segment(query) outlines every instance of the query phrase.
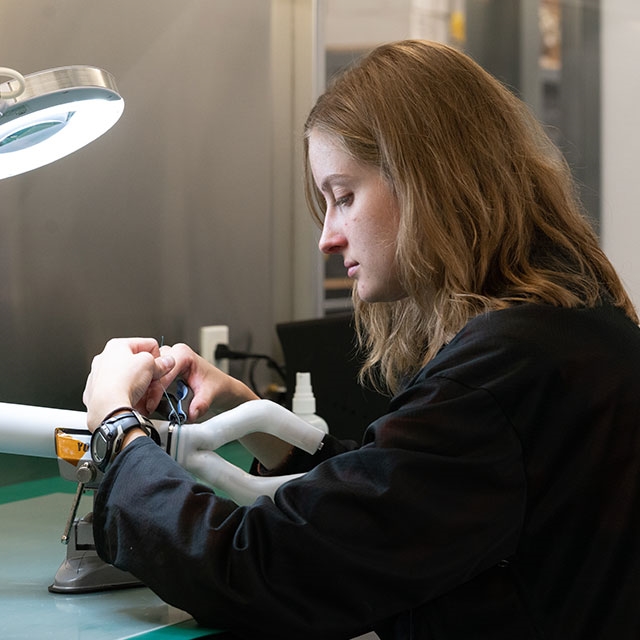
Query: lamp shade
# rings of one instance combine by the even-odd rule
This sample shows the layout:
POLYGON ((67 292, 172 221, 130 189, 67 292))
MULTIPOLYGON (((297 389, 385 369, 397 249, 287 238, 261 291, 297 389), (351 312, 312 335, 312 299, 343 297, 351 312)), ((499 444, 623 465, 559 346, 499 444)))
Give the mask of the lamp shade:
POLYGON ((75 151, 99 137, 116 123, 124 110, 124 101, 117 91, 113 76, 102 69, 84 66, 69 66, 39 72, 23 77, 16 73, 14 79, 0 85, 0 179, 20 174, 50 163, 75 151))

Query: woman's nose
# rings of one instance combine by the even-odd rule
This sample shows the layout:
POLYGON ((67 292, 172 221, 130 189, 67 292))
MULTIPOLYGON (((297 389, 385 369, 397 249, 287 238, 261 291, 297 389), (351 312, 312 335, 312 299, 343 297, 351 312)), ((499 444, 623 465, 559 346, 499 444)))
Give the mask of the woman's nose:
POLYGON ((325 218, 319 243, 319 248, 322 253, 329 254, 339 253, 346 245, 346 239, 344 235, 336 226, 333 221, 331 216, 327 215, 325 218))

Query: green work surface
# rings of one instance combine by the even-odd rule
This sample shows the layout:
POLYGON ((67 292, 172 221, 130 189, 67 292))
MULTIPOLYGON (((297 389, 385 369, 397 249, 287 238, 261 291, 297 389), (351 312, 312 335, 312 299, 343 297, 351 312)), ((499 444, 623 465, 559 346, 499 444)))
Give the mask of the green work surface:
MULTIPOLYGON (((66 547, 59 541, 71 507, 75 484, 56 476, 0 486, 0 639, 5 640, 46 640, 112 640, 136 637, 145 640, 183 640, 220 635, 219 631, 199 627, 188 614, 165 603, 149 589, 141 587, 92 593, 69 594, 49 593, 48 588, 65 557, 66 547)), ((221 453, 234 464, 246 468, 251 460, 241 447, 235 444, 223 447, 221 453)), ((91 510, 91 500, 84 496, 78 514, 82 515, 91 510)))

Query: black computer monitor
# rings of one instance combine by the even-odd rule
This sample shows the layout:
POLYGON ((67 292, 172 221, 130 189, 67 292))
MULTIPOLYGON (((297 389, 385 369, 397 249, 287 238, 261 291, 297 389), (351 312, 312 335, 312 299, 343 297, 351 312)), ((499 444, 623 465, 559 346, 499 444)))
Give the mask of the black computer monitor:
POLYGON ((317 319, 289 322, 275 325, 282 348, 285 361, 287 384, 286 404, 290 408, 297 372, 309 372, 316 401, 316 413, 327 421, 331 434, 339 438, 360 441, 367 426, 387 411, 389 398, 359 385, 357 377, 360 366, 352 313, 340 313, 317 319))

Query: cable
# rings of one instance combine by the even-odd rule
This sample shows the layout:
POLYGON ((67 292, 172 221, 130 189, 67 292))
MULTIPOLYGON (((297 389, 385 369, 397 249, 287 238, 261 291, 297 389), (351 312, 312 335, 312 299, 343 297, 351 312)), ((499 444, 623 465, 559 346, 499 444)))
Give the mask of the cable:
POLYGON ((249 375, 250 384, 254 392, 260 396, 255 379, 255 370, 260 360, 265 361, 269 368, 277 372, 286 384, 286 374, 284 369, 274 360, 270 356, 263 354, 258 354, 235 351, 231 350, 228 345, 222 344, 217 344, 213 357, 217 360, 223 359, 234 360, 253 360, 250 366, 249 375))

